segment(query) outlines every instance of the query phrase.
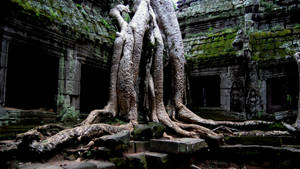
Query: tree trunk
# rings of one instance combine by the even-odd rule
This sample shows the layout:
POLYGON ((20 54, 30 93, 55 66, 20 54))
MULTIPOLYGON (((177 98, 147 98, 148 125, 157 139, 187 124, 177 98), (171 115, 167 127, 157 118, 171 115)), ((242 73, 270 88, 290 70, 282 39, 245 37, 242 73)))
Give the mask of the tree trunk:
MULTIPOLYGON (((179 26, 173 4, 171 0, 135 0, 133 10, 134 15, 128 24, 122 17, 123 12, 131 12, 128 6, 118 5, 110 11, 110 15, 117 20, 121 31, 117 33, 117 37, 114 43, 114 50, 112 58, 112 65, 110 75, 110 87, 109 91, 110 97, 107 105, 104 109, 92 111, 79 127, 63 130, 58 133, 40 141, 33 139, 29 146, 36 152, 43 152, 54 151, 58 147, 76 139, 80 141, 84 139, 89 140, 104 134, 110 134, 118 132, 122 130, 132 130, 138 123, 138 105, 149 105, 150 111, 149 120, 156 122, 161 122, 175 133, 175 135, 189 137, 201 137, 207 139, 219 140, 223 138, 223 133, 218 133, 211 129, 221 126, 244 130, 259 129, 264 129, 269 127, 274 122, 258 121, 235 122, 225 121, 216 121, 202 118, 190 111, 183 103, 185 92, 185 63, 183 43, 179 26), (166 83, 172 83, 172 87, 171 107, 172 113, 170 117, 166 110, 164 102, 164 79, 163 64, 164 50, 169 54, 168 58, 171 65, 171 69, 172 81, 166 83), (137 80, 141 74, 139 69, 142 57, 148 57, 144 76, 145 91, 141 94, 137 88, 137 80), (116 116, 125 117, 129 123, 125 125, 115 126, 99 123, 116 116), (143 43, 146 36, 151 45, 148 49, 143 49, 143 43), (142 55, 142 50, 149 50, 149 56, 142 55), (138 100, 137 96, 145 94, 145 100, 138 100), (138 101, 148 102, 143 104, 138 104, 138 101)), ((28 136, 39 135, 39 132, 30 132, 28 136)), ((279 133, 287 134, 286 132, 269 132, 272 134, 279 133)), ((288 125, 283 125, 287 128, 293 128, 288 125)), ((240 131, 245 135, 247 132, 240 131)))

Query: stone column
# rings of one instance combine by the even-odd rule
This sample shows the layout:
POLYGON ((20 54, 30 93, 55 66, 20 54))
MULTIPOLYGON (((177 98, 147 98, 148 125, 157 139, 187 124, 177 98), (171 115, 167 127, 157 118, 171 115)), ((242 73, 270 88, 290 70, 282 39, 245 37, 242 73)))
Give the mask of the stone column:
POLYGON ((232 85, 232 73, 230 69, 230 67, 228 67, 227 71, 222 73, 221 72, 220 79, 220 107, 224 110, 229 112, 230 110, 230 99, 231 101, 230 94, 230 89, 232 85))
POLYGON ((6 81, 7 71, 8 53, 10 41, 10 39, 4 35, 2 38, 1 43, 0 64, 0 105, 3 106, 5 105, 6 89, 6 81))
POLYGON ((77 53, 75 50, 71 49, 67 49, 65 58, 63 55, 60 59, 59 64, 59 70, 58 91, 58 95, 57 100, 58 112, 64 111, 65 108, 70 108, 74 109, 77 111, 81 110, 80 109, 80 90, 81 68, 81 64, 78 60, 77 57, 77 53))
MULTIPOLYGON (((300 99, 298 99, 298 113, 297 118, 295 123, 295 127, 300 130, 300 99)), ((298 66, 298 70, 299 80, 300 78, 300 52, 297 52, 294 56, 296 60, 298 66)), ((299 86, 299 97, 300 95, 300 83, 298 84, 299 86)))
POLYGON ((245 14, 244 15, 244 23, 242 31, 244 36, 243 39, 243 55, 246 57, 250 58, 251 56, 251 49, 250 42, 249 44, 250 39, 249 35, 253 32, 255 31, 255 27, 257 27, 257 24, 253 19, 258 12, 259 5, 259 1, 257 0, 245 0, 243 5, 244 5, 245 14))

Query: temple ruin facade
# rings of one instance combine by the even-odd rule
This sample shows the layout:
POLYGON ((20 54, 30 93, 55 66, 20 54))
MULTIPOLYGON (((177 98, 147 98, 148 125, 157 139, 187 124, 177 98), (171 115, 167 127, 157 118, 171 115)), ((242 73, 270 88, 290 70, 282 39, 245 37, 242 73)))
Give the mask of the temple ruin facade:
MULTIPOLYGON (((187 89, 186 102, 189 108, 197 112, 211 112, 215 111, 234 116, 242 120, 259 118, 272 119, 276 118, 275 113, 287 116, 293 116, 298 107, 299 89, 299 73, 294 54, 300 51, 300 2, 296 0, 284 0, 280 1, 268 0, 180 0, 177 7, 177 14, 183 36, 187 63, 187 89)), ((77 111, 81 113, 89 113, 92 109, 102 108, 106 104, 108 97, 110 63, 113 50, 113 43, 117 29, 112 19, 107 14, 116 2, 107 0, 67 0, 59 1, 37 0, 5 0, 1 5, 0 16, 0 105, 8 109, 6 115, 0 115, 0 127, 10 125, 22 117, 26 119, 27 115, 22 116, 9 114, 11 108, 26 110, 38 109, 55 114, 66 111, 77 111)))

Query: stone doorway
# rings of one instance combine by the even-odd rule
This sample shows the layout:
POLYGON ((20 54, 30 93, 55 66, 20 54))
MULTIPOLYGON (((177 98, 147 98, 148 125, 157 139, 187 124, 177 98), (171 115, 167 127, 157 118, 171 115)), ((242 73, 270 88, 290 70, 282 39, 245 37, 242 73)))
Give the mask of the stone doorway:
POLYGON ((270 113, 286 110, 290 110, 295 109, 297 108, 298 92, 298 85, 297 87, 298 81, 297 76, 289 77, 285 76, 283 77, 271 78, 267 80, 267 111, 270 113))
POLYGON ((49 55, 47 51, 42 47, 35 44, 28 44, 12 43, 9 48, 8 61, 7 75, 6 92, 6 101, 5 106, 23 109, 38 109, 50 111, 56 111, 56 99, 58 84, 58 58, 54 56, 49 55))
POLYGON ((110 78, 108 70, 105 70, 85 64, 82 64, 81 69, 81 82, 80 103, 80 112, 83 113, 87 114, 91 112, 92 110, 97 109, 102 109, 107 104, 109 91, 109 78, 110 78))
POLYGON ((203 107, 220 107, 220 77, 216 75, 217 76, 210 76, 192 77, 190 80, 191 93, 191 97, 192 107, 196 108, 203 107))

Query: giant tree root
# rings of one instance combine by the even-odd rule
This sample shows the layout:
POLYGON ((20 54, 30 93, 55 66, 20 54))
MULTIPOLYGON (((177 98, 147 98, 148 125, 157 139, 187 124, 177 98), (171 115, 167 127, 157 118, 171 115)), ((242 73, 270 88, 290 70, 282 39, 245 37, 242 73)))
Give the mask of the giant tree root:
POLYGON ((179 118, 187 121, 212 128, 217 127, 223 125, 221 126, 233 127, 231 128, 250 130, 259 129, 265 128, 269 126, 275 122, 264 121, 258 120, 251 120, 242 122, 222 121, 217 121, 209 119, 206 119, 202 118, 191 111, 182 104, 180 105, 180 109, 178 112, 178 116, 179 118))
MULTIPOLYGON (((185 90, 185 79, 184 68, 185 62, 183 44, 179 26, 171 0, 134 0, 133 9, 134 14, 129 23, 122 17, 123 12, 130 13, 129 7, 124 5, 118 5, 110 11, 110 15, 117 20, 121 31, 117 33, 117 37, 114 43, 114 52, 112 58, 112 64, 110 76, 110 81, 109 100, 107 106, 102 110, 95 110, 91 112, 87 119, 82 122, 81 126, 70 129, 63 130, 41 141, 33 138, 32 142, 27 142, 31 150, 38 153, 51 152, 72 141, 82 142, 87 141, 105 134, 112 134, 124 130, 131 130, 134 126, 138 124, 138 111, 137 106, 139 101, 136 95, 144 94, 146 105, 152 105, 148 108, 151 113, 148 118, 155 122, 160 122, 166 126, 181 137, 201 137, 210 140, 215 140, 219 142, 223 137, 223 133, 217 133, 217 130, 211 130, 219 126, 228 127, 227 130, 233 134, 240 131, 232 131, 228 128, 243 130, 264 129, 273 124, 273 122, 259 121, 234 122, 226 121, 217 121, 201 118, 184 106, 183 101, 185 90), (164 96, 163 87, 164 82, 163 78, 164 54, 165 48, 169 56, 171 67, 173 96, 170 102, 173 113, 172 119, 166 111, 163 100, 164 96), (92 124, 102 122, 108 118, 113 118, 118 115, 124 117, 130 122, 126 125, 120 126, 115 126, 104 124, 92 124), (145 77, 145 88, 144 93, 138 93, 138 80, 141 76, 145 77), (139 70, 142 59, 147 61, 145 70, 146 74, 141 74, 139 70), (150 49, 143 49, 143 42, 150 44, 150 49), (146 50, 145 54, 142 55, 142 50, 146 50), (192 123, 187 125, 185 122, 192 123)), ((38 135, 36 132, 25 134, 30 137, 30 134, 38 135)), ((279 132, 272 132, 278 134, 279 132)))
POLYGON ((223 135, 212 130, 217 127, 221 126, 233 128, 240 130, 255 130, 268 128, 274 122, 260 121, 232 122, 228 121, 216 121, 199 117, 187 108, 182 103, 184 97, 185 83, 184 64, 185 66, 184 51, 182 41, 181 33, 172 2, 169 0, 135 0, 133 9, 134 15, 128 24, 121 15, 124 12, 130 13, 129 6, 119 5, 111 10, 110 15, 117 19, 121 31, 117 33, 117 37, 114 44, 114 52, 112 60, 110 94, 109 104, 102 110, 96 110, 91 112, 89 116, 82 124, 83 125, 100 122, 107 118, 114 118, 118 112, 121 116, 125 115, 131 124, 137 125, 137 100, 138 90, 135 90, 137 79, 139 75, 140 61, 143 56, 147 61, 145 75, 145 93, 139 94, 146 94, 145 98, 148 105, 151 105, 149 118, 153 121, 162 123, 174 131, 177 135, 187 137, 199 137, 218 140, 222 139, 223 135), (172 69, 173 82, 174 94, 172 100, 173 120, 166 111, 163 100, 163 76, 163 58, 165 49, 167 49, 172 69), (145 36, 154 49, 144 49, 149 51, 147 55, 140 55, 143 47, 145 36), (193 123, 188 125, 184 122, 193 123))
MULTIPOLYGON (((27 132, 19 136, 20 142, 18 146, 19 148, 36 155, 40 155, 42 157, 46 156, 60 149, 65 146, 75 145, 81 143, 88 143, 92 140, 100 137, 104 135, 108 135, 117 133, 124 130, 132 130, 134 126, 130 123, 127 124, 116 126, 105 124, 95 124, 79 126, 74 128, 65 129, 51 136, 46 137, 35 129, 27 132)), ((43 128, 47 127, 50 131, 51 127, 47 125, 38 128, 43 128)), ((56 128, 58 126, 51 126, 56 128)))

